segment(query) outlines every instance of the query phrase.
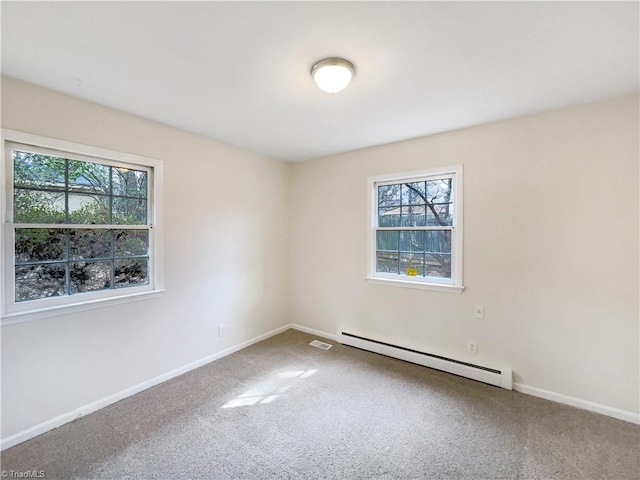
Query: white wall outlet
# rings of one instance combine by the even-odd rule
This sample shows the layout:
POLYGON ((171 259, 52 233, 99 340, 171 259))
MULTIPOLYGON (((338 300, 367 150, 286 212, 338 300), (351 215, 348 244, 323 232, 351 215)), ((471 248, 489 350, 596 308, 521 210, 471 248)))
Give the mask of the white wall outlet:
POLYGON ((218 326, 218 335, 219 337, 223 337, 225 334, 226 325, 224 324, 222 324, 218 326))
POLYGON ((484 319, 484 309, 483 305, 475 305, 474 308, 474 318, 477 319, 484 319))
POLYGON ((477 354, 477 342, 475 341, 469 340, 467 343, 467 349, 468 353, 475 355, 477 354))

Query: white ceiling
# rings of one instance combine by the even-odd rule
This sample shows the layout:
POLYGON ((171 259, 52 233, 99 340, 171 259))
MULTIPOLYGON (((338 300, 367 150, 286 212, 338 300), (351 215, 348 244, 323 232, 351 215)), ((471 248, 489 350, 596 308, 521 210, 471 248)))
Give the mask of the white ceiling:
POLYGON ((2 2, 2 73, 277 158, 295 161, 366 147, 633 92, 639 87, 639 2, 617 3, 568 2, 556 3, 514 2, 133 2, 2 2), (348 90, 332 96, 318 90, 308 72, 315 61, 328 56, 343 56, 356 64, 357 74, 348 90))

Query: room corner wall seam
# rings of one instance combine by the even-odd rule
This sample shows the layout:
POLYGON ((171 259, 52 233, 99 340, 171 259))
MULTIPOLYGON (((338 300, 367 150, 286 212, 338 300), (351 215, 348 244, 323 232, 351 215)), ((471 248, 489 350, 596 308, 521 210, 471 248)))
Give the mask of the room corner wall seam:
POLYGON ((318 336, 335 341, 337 338, 337 334, 332 334, 315 329, 294 323, 290 323, 288 327, 302 332, 318 336))

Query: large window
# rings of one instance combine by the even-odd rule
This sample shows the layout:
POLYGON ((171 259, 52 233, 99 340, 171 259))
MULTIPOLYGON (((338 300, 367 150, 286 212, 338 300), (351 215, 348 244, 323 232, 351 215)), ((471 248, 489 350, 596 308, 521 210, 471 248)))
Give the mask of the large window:
POLYGON ((156 206, 157 183, 160 164, 156 161, 59 142, 14 132, 4 132, 5 191, 4 254, 3 283, 4 299, 3 318, 34 312, 139 294, 158 290, 157 269, 159 264, 155 254, 157 212, 156 206), (51 148, 55 143, 72 149, 51 148), (11 141, 16 136, 26 142, 11 141))
POLYGON ((368 280, 405 286, 462 292, 462 166, 455 166, 416 173, 370 178, 371 217, 368 280))

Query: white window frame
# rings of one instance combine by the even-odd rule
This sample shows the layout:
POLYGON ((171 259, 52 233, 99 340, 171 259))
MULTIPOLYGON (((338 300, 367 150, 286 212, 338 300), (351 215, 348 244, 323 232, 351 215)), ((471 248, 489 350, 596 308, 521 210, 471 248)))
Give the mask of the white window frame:
MULTIPOLYGON (((145 157, 118 152, 2 128, 2 159, 0 163, 0 183, 2 187, 0 198, 0 209, 2 213, 2 233, 0 237, 0 284, 2 288, 2 306, 0 313, 2 325, 82 311, 105 306, 151 298, 164 291, 162 244, 162 200, 163 168, 162 161, 145 157), (15 225, 13 221, 13 167, 12 148, 17 145, 32 151, 47 154, 56 153, 67 159, 85 161, 146 171, 148 175, 147 226, 149 233, 149 264, 148 268, 149 282, 145 285, 76 294, 19 302, 15 302, 15 225)), ((100 225, 95 228, 128 228, 121 225, 100 225)), ((37 228, 55 228, 61 225, 39 224, 37 228)))
MULTIPOLYGON (((367 276, 365 278, 367 282, 393 286, 456 293, 460 293, 464 290, 463 281, 463 171, 462 164, 428 169, 419 171, 369 177, 367 190, 368 194, 367 276), (376 271, 376 232, 378 228, 378 209, 377 186, 388 185, 436 179, 444 177, 452 177, 452 192, 454 217, 452 226, 445 228, 452 231, 451 273, 452 277, 448 279, 432 277, 422 277, 376 271)), ((429 227, 395 227, 391 230, 401 230, 430 229, 429 227)), ((443 230, 442 226, 431 229, 443 230)))

